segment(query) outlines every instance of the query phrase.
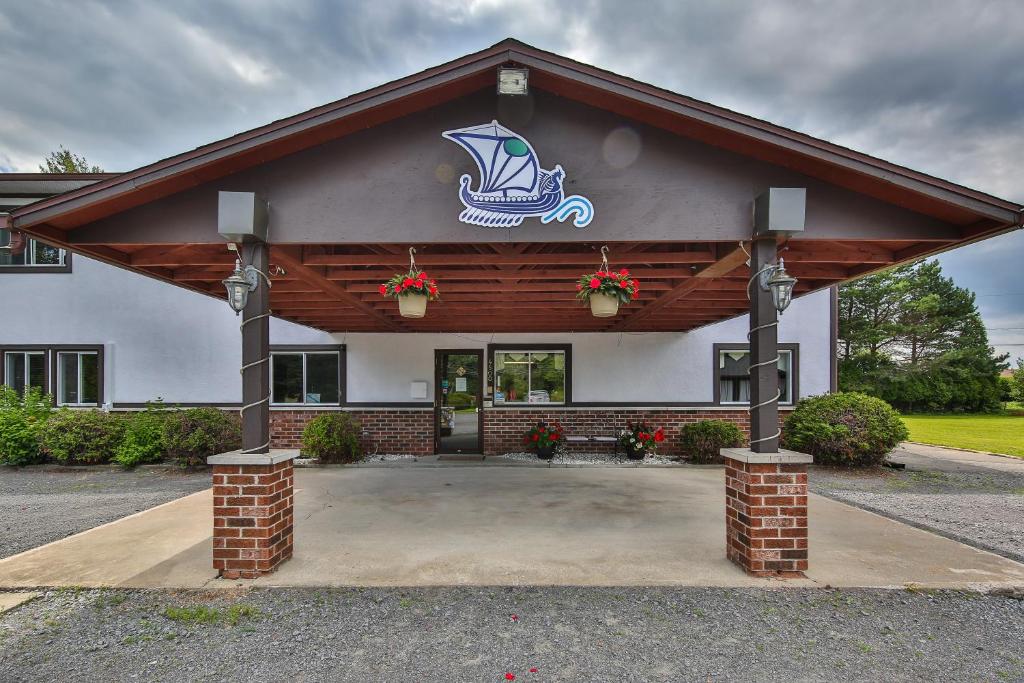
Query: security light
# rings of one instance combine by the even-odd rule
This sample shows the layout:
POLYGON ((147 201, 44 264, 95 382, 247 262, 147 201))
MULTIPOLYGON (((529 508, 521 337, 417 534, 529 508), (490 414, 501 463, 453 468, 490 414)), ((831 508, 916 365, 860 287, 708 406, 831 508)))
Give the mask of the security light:
POLYGON ((528 95, 528 70, 525 68, 516 68, 502 67, 498 69, 497 91, 499 95, 528 95))

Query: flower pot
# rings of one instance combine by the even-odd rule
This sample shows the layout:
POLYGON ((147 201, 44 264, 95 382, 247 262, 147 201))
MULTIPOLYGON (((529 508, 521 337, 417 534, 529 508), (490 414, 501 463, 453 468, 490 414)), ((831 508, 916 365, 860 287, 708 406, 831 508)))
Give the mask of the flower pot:
POLYGON ((420 318, 424 317, 428 301, 428 297, 424 295, 414 294, 403 295, 398 297, 399 307, 401 316, 407 318, 420 318))
POLYGON ((538 458, 545 460, 549 460, 553 459, 555 452, 555 445, 550 445, 548 446, 538 446, 536 450, 538 458))
POLYGON ((633 460, 642 460, 645 456, 645 451, 642 449, 638 449, 628 444, 625 447, 625 451, 628 459, 633 460))
POLYGON ((599 317, 597 318, 612 317, 618 313, 619 302, 618 298, 607 294, 595 292, 589 296, 589 300, 593 317, 599 317))

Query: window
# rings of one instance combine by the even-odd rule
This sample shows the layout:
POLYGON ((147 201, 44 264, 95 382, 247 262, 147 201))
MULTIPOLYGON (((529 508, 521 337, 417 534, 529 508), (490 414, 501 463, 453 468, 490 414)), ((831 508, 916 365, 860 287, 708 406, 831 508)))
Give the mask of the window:
POLYGON ((99 406, 101 395, 101 373, 100 354, 95 351, 57 351, 57 405, 80 406, 99 406))
MULTIPOLYGON (((750 380, 749 376, 750 354, 747 345, 723 346, 716 345, 716 369, 715 374, 716 404, 748 404, 750 400, 750 380)), ((780 396, 780 404, 793 404, 796 390, 794 363, 796 355, 795 345, 780 345, 778 367, 780 396)))
POLYGON ((567 346, 549 347, 491 347, 492 391, 494 405, 553 403, 565 404, 570 402, 571 373, 571 348, 567 346))
POLYGON ((285 347, 277 347, 281 350, 272 352, 271 372, 272 404, 279 405, 303 404, 310 405, 322 404, 337 405, 342 402, 342 348, 333 346, 333 350, 302 350, 285 347))
POLYGON ((15 389, 19 395, 24 395, 27 388, 37 388, 44 392, 47 388, 47 351, 6 351, 2 352, 3 360, 3 383, 15 389))
POLYGON ((44 270, 51 269, 58 271, 65 270, 68 264, 68 258, 65 250, 55 247, 6 229, 0 229, 0 269, 5 269, 9 267, 13 270, 28 268, 44 270))

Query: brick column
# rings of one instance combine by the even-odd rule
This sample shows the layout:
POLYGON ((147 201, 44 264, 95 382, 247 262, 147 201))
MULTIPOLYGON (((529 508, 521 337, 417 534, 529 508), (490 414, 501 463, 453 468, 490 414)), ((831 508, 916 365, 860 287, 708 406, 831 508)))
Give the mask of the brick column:
POLYGON ((221 577, 229 579, 254 578, 272 572, 293 554, 293 453, 242 455, 236 452, 209 457, 207 462, 213 466, 214 525, 213 534, 213 565, 221 577))
POLYGON ((778 453, 755 453, 748 449, 721 449, 726 461, 726 545, 728 558, 750 574, 757 576, 801 577, 808 564, 807 466, 813 460, 810 455, 783 450, 778 453))

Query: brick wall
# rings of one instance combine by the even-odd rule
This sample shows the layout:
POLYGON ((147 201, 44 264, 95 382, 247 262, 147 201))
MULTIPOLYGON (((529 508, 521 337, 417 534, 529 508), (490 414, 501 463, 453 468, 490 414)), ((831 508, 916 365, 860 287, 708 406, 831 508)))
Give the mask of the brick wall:
MULTIPOLYGON (((433 410, 389 408, 345 411, 360 424, 361 431, 368 432, 364 440, 364 447, 383 453, 427 455, 433 453, 433 410)), ((271 415, 272 448, 300 448, 302 432, 307 422, 323 412, 318 410, 296 410, 282 411, 272 410, 271 415)))
MULTIPOLYGON (((652 426, 665 428, 666 441, 658 449, 667 456, 680 454, 678 442, 679 430, 683 425, 706 419, 720 419, 735 422, 745 434, 749 435, 749 414, 746 410, 668 409, 525 409, 502 408, 484 410, 484 451, 487 455, 523 451, 522 439, 525 432, 538 421, 561 424, 567 435, 615 435, 630 421, 647 420, 652 426)), ((433 410, 380 408, 347 411, 361 426, 361 430, 369 433, 365 439, 366 446, 382 453, 428 455, 433 453, 433 410)), ((324 411, 318 410, 273 410, 271 414, 272 446, 276 448, 300 448, 303 429, 308 421, 324 411)), ((586 444, 569 444, 570 448, 585 450, 612 450, 614 445, 586 444)), ((783 418, 788 415, 787 411, 780 414, 783 418)))

